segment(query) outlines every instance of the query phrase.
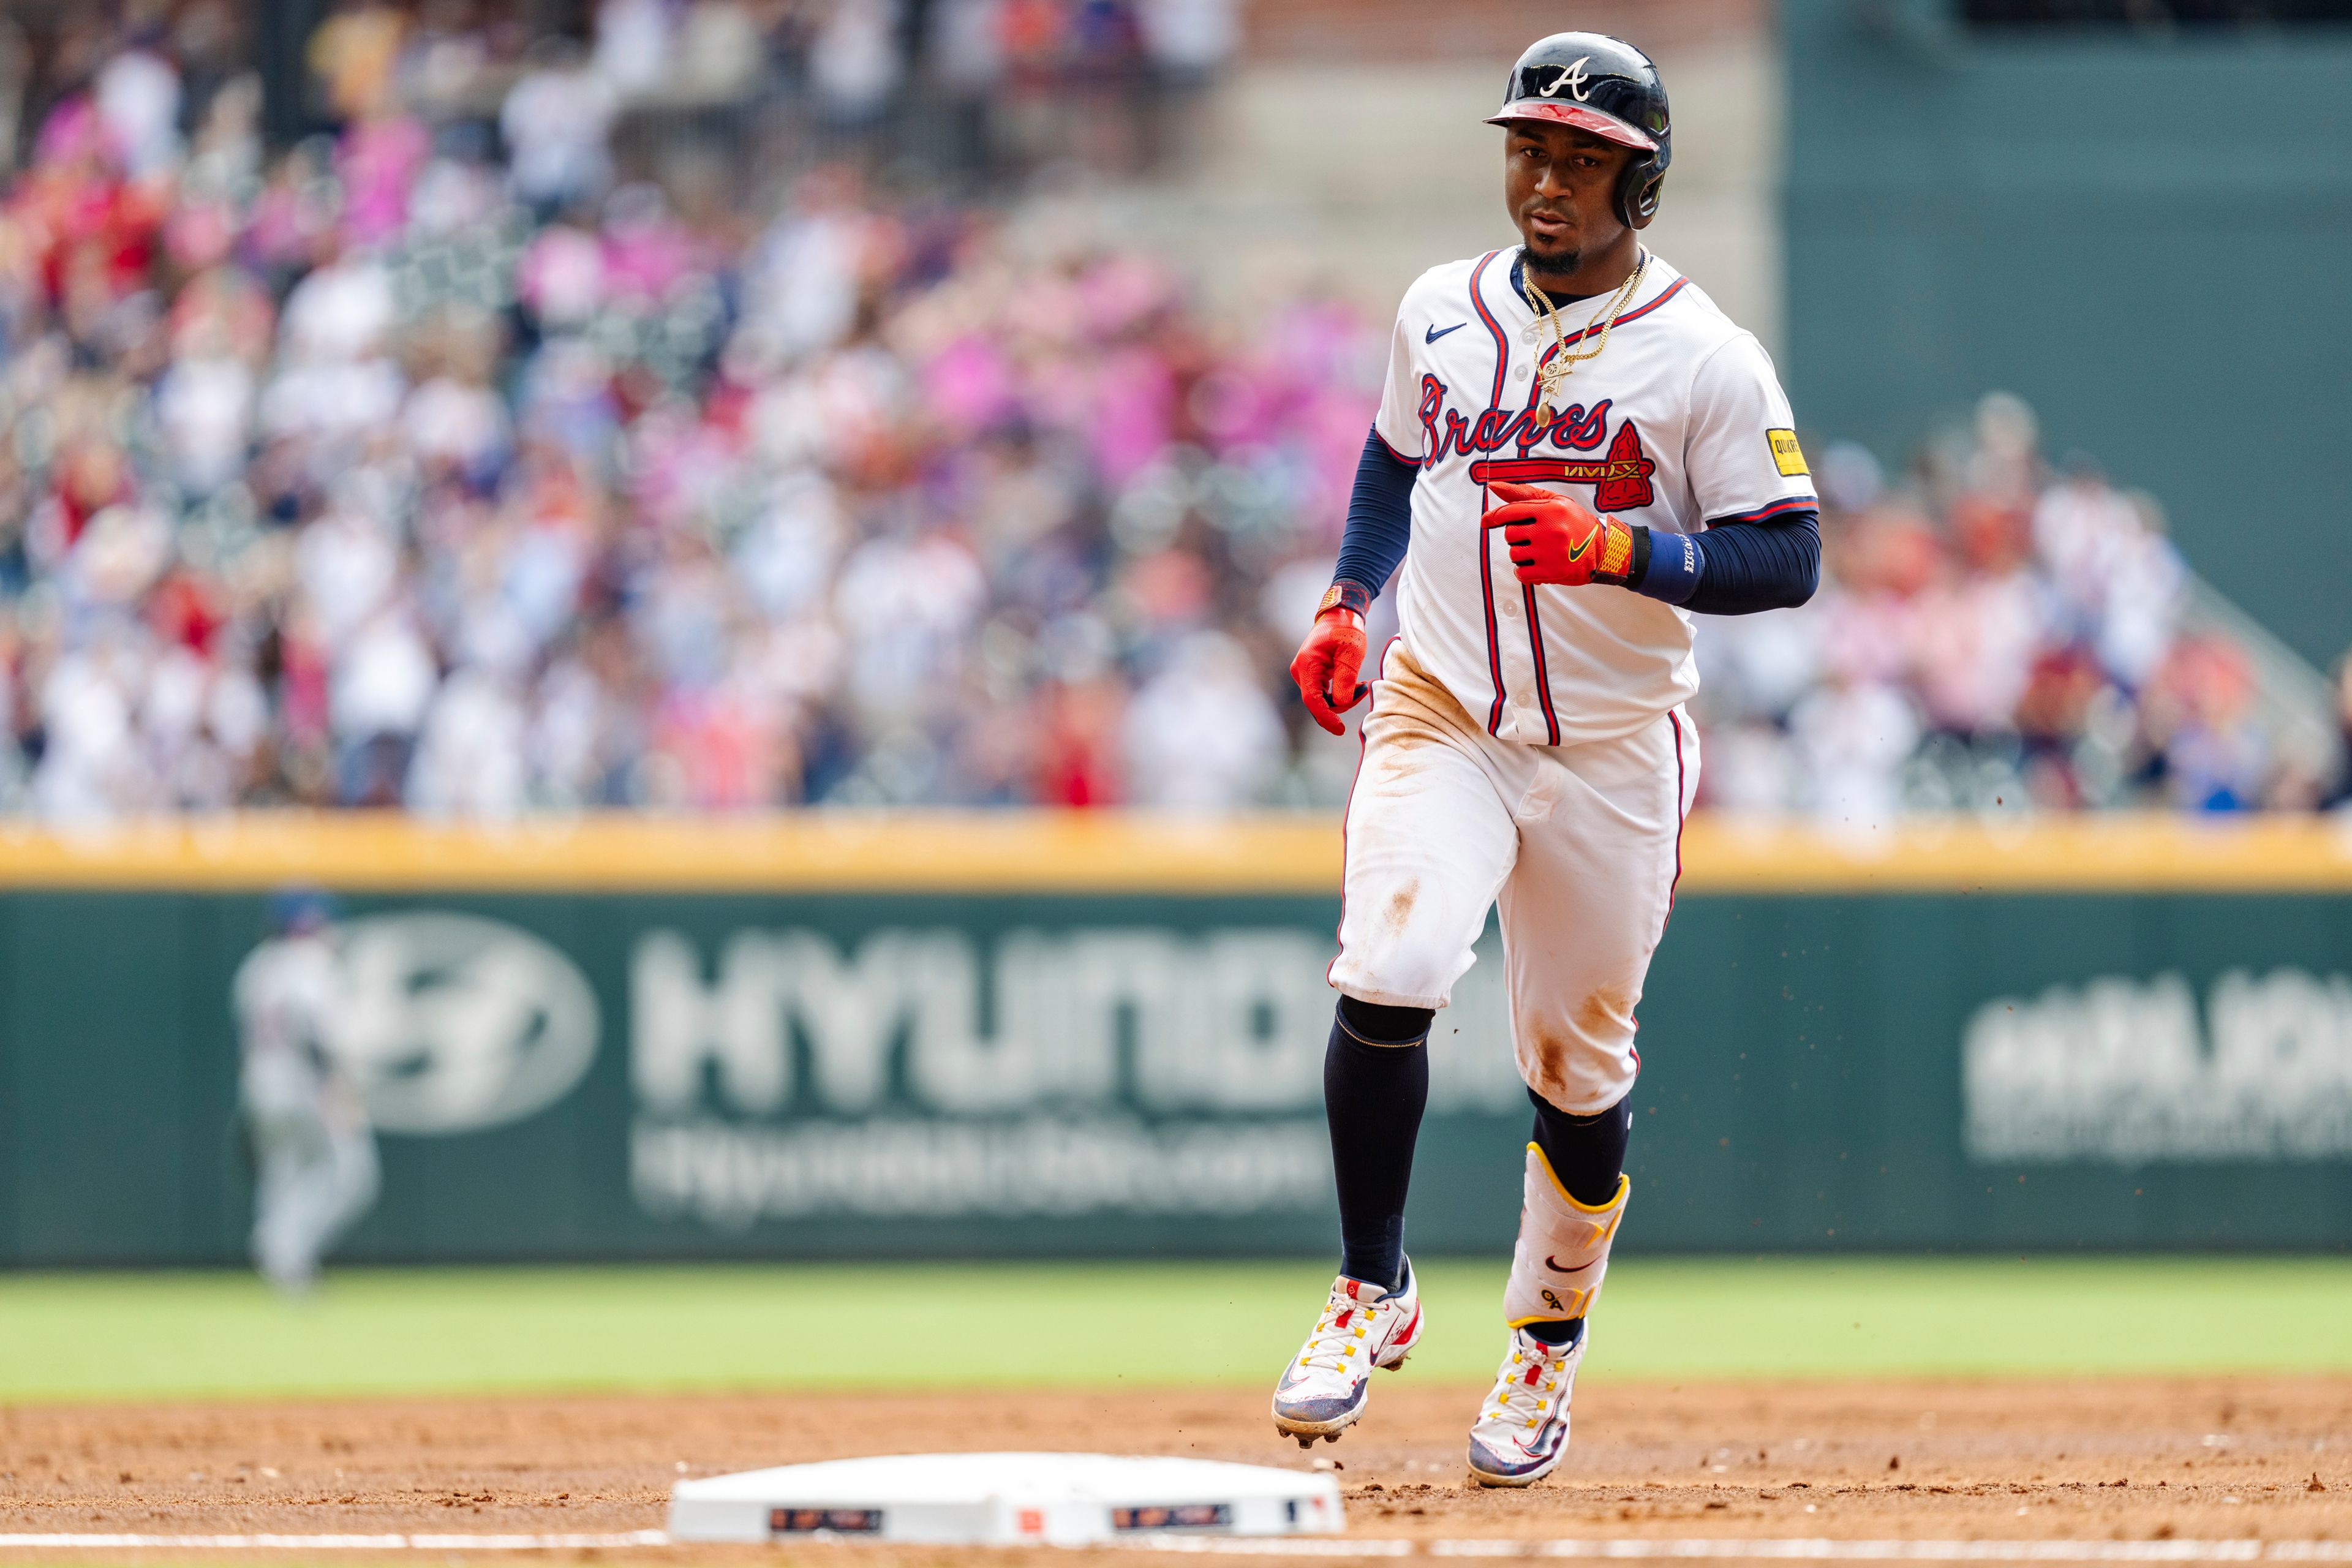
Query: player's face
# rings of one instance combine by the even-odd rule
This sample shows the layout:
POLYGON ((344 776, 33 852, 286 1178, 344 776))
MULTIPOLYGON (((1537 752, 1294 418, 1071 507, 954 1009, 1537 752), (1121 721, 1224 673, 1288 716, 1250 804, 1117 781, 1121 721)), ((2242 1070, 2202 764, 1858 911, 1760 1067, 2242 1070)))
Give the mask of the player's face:
POLYGON ((1615 213, 1614 190, 1632 151, 1565 126, 1533 121, 1512 125, 1507 135, 1506 201, 1536 271, 1565 279, 1613 247, 1629 242, 1629 232, 1615 213))

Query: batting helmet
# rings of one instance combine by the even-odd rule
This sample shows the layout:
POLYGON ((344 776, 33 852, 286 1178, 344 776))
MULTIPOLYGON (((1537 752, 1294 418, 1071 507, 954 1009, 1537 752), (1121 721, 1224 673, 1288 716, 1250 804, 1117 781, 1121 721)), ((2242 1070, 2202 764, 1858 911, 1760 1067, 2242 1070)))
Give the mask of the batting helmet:
POLYGON ((270 929, 281 934, 302 934, 321 929, 332 922, 336 914, 335 900, 325 889, 303 884, 295 884, 280 888, 272 893, 268 901, 268 917, 270 929))
POLYGON ((1671 130, 1666 93, 1655 66, 1642 51, 1617 38, 1590 32, 1564 32, 1542 38, 1525 51, 1509 72, 1503 108, 1487 123, 1539 121, 1566 124, 1633 151, 1616 190, 1620 218, 1630 226, 1654 215, 1664 174, 1671 160, 1671 130))

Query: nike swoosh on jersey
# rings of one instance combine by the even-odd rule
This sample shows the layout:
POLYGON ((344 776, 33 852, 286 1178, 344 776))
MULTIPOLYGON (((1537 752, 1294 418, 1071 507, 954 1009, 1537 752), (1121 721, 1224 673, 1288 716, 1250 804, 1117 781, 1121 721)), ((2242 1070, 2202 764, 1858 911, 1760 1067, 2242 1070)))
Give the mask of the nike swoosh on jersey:
POLYGON ((1459 330, 1468 323, 1465 322, 1440 329, 1432 324, 1425 331, 1425 343, 1433 343, 1439 339, 1459 330))
POLYGON ((1553 1256, 1548 1254, 1545 1261, 1547 1268, 1557 1273, 1568 1274, 1584 1271, 1592 1266, 1591 1262, 1571 1268, 1559 1265, 1553 1256))

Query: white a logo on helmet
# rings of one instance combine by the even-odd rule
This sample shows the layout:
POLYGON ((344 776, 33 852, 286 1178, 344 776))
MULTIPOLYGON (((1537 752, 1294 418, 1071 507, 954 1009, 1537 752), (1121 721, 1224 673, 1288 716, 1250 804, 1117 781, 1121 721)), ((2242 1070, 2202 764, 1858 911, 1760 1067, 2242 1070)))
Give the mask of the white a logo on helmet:
POLYGON ((1541 89, 1540 96, 1556 97, 1563 86, 1568 88, 1574 99, 1580 102, 1589 97, 1588 78, 1584 68, 1590 58, 1589 54, 1568 65, 1557 68, 1558 74, 1549 86, 1541 89))
POLYGON ((553 1103, 577 1085, 593 1060, 599 1033, 599 1010, 587 981, 566 955, 537 937, 502 922, 467 914, 423 911, 371 916, 339 923, 345 995, 332 1043, 336 1057, 356 1077, 374 1124, 389 1132, 442 1134, 477 1131, 520 1120, 553 1103))

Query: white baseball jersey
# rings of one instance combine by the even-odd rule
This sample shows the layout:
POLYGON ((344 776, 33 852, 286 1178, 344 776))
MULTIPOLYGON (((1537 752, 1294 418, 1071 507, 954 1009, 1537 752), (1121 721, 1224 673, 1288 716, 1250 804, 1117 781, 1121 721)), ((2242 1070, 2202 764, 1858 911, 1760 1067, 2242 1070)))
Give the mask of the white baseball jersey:
MULTIPOLYGON (((1412 657, 1496 738, 1553 746, 1629 736, 1696 691, 1690 616, 1678 607, 1618 587, 1518 584, 1502 532, 1480 526, 1496 479, 1548 485, 1654 532, 1655 550, 1718 521, 1767 520, 1818 506, 1775 368, 1755 338, 1731 322, 1697 286, 1653 256, 1601 352, 1560 381, 1549 422, 1538 422, 1538 362, 1554 353, 1550 327, 1512 286, 1516 247, 1433 268, 1409 288, 1399 309, 1377 432, 1399 458, 1418 463, 1409 548, 1397 587, 1402 642, 1412 657)), ((1613 293, 1559 311, 1571 350, 1597 338, 1613 293)))
POLYGON ((241 964, 234 980, 234 999, 244 1038, 239 1096, 257 1163, 252 1254, 264 1274, 285 1290, 308 1289, 332 1242, 373 1205, 381 1178, 375 1143, 359 1095, 327 1047, 347 989, 340 957, 329 935, 291 934, 262 942, 241 964))

